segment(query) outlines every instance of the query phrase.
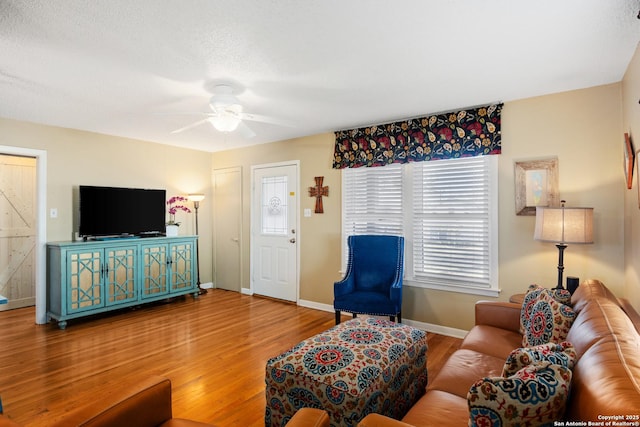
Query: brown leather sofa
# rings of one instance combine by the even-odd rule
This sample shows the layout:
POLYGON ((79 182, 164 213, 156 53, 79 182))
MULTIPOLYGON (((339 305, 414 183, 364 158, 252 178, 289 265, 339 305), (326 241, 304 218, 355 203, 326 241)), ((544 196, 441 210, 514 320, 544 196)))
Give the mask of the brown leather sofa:
MULTIPOLYGON (((166 427, 204 427, 212 425, 194 421, 172 417, 171 383, 169 379, 158 377, 152 377, 115 395, 101 398, 92 406, 74 411, 57 420, 52 420, 51 426, 68 427, 78 426, 87 427, 120 427, 124 426, 151 427, 161 426, 166 427)), ((19 427, 19 425, 5 416, 0 415, 0 427, 19 427)))
MULTIPOLYGON (((624 417, 616 421, 635 423, 640 421, 640 357, 639 316, 627 301, 617 299, 600 281, 592 280, 582 283, 572 297, 572 304, 577 316, 566 339, 574 345, 578 358, 574 367, 569 400, 567 405, 566 420, 607 423, 604 417, 611 416, 624 417)), ((479 302, 476 306, 476 324, 469 332, 456 352, 450 357, 436 377, 430 380, 426 393, 412 408, 400 422, 377 414, 370 414, 358 424, 362 427, 425 426, 466 426, 468 422, 467 392, 475 381, 485 376, 500 376, 505 360, 512 350, 522 346, 522 336, 519 331, 520 305, 501 302, 479 302)))

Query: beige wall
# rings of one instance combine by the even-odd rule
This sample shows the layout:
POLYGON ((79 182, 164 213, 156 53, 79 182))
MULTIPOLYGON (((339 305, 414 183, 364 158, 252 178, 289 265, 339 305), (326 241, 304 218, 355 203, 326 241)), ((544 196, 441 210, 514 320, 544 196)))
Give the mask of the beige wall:
MULTIPOLYGON (((506 301, 511 294, 522 293, 531 282, 550 287, 556 284, 558 251, 554 245, 533 241, 534 216, 515 216, 514 161, 556 156, 559 160, 560 196, 568 201, 568 206, 589 206, 595 208, 595 245, 570 245, 565 253, 565 275, 602 279, 617 294, 623 294, 623 268, 624 264, 623 229, 624 186, 621 144, 621 95, 620 84, 604 86, 506 103, 503 110, 503 153, 499 159, 500 266, 499 277, 502 294, 499 299, 506 301)), ((297 159, 301 161, 301 210, 314 207, 314 199, 308 196, 308 187, 313 185, 313 176, 325 175, 325 184, 330 186, 330 196, 324 200, 325 214, 304 218, 301 213, 300 235, 301 247, 301 273, 300 298, 328 305, 332 305, 332 283, 339 277, 340 259, 340 172, 330 168, 334 135, 329 133, 256 147, 225 151, 213 155, 214 168, 243 166, 244 207, 250 206, 250 166, 258 164, 297 159)), ((487 297, 404 287, 403 318, 465 330, 473 324, 475 302, 487 297)), ((243 270, 247 282, 241 286, 249 288, 249 211, 245 208, 243 224, 245 229, 243 270)))
MULTIPOLYGON (((640 197, 640 190, 638 186, 638 170, 637 165, 634 169, 633 189, 625 191, 625 287, 624 296, 630 300, 636 309, 640 311, 640 211, 639 207, 640 197)), ((623 132, 627 132, 631 136, 635 150, 640 149, 640 44, 630 63, 622 83, 622 90, 624 114, 623 121, 623 132)))
MULTIPOLYGON (((47 213, 50 208, 58 208, 58 218, 47 218, 47 241, 71 240, 77 227, 73 199, 73 189, 81 185, 115 186, 166 189, 168 196, 192 193, 203 193, 211 200, 211 157, 209 153, 172 147, 141 141, 81 131, 10 120, 0 118, 0 146, 13 146, 47 151, 47 213)), ((201 203, 199 218, 201 269, 201 282, 212 282, 212 262, 211 214, 210 205, 205 202, 201 203)), ((178 213, 178 220, 183 222, 180 228, 180 235, 195 234, 194 214, 178 213)))
MULTIPOLYGON (((500 251, 499 262, 500 300, 506 300, 511 294, 523 292, 530 282, 552 287, 556 282, 557 250, 554 245, 533 241, 534 216, 515 216, 513 161, 555 156, 559 158, 560 194, 572 206, 590 206, 595 208, 595 245, 570 245, 565 253, 565 275, 602 279, 618 296, 631 296, 638 308, 638 287, 640 239, 640 212, 637 208, 637 184, 632 192, 625 189, 622 165, 623 92, 631 94, 625 97, 625 128, 640 130, 637 100, 640 96, 640 61, 637 54, 623 83, 505 103, 503 111, 503 153, 499 158, 500 251), (624 241, 626 235, 628 251, 625 258, 624 241)), ((211 177, 213 169, 241 166, 243 171, 243 288, 249 288, 250 192, 251 166, 290 160, 300 160, 300 295, 301 299, 331 306, 333 282, 340 277, 340 230, 341 211, 340 172, 332 169, 333 134, 329 133, 258 146, 205 155, 201 152, 86 132, 0 119, 0 144, 46 150, 48 157, 48 208, 57 207, 60 217, 47 220, 47 240, 69 240, 73 232, 72 187, 84 184, 167 188, 169 195, 202 192, 211 200, 211 177), (305 218, 301 211, 314 208, 315 199, 308 196, 308 187, 314 185, 314 176, 324 176, 331 195, 324 198, 324 213, 305 218)), ((479 296, 405 287, 403 314, 406 319, 466 330, 473 324, 473 306, 479 296)), ((212 281, 212 205, 205 200, 200 211, 201 257, 202 282, 212 281)), ((193 215, 184 216, 184 235, 193 233, 193 215)))
POLYGON ((300 223, 298 229, 298 236, 300 247, 300 299, 326 304, 333 304, 333 282, 340 278, 340 234, 341 209, 340 172, 331 168, 334 138, 332 133, 329 133, 286 141, 215 153, 213 157, 213 170, 241 166, 243 173, 243 235, 242 250, 243 288, 250 288, 250 224, 251 166, 295 160, 300 160, 300 223), (329 197, 323 197, 324 214, 314 214, 315 198, 309 196, 308 188, 315 185, 314 176, 324 176, 323 186, 329 186, 329 197), (312 209, 312 217, 306 217, 302 215, 305 208, 312 209))

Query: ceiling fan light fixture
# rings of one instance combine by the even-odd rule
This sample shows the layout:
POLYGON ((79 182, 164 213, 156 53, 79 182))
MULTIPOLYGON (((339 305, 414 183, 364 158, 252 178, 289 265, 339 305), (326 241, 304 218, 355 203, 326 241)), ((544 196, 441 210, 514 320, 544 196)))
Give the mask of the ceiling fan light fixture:
POLYGON ((213 127, 217 130, 221 132, 232 132, 237 129, 241 121, 241 119, 235 116, 227 114, 222 114, 215 117, 211 117, 207 120, 213 125, 213 127))

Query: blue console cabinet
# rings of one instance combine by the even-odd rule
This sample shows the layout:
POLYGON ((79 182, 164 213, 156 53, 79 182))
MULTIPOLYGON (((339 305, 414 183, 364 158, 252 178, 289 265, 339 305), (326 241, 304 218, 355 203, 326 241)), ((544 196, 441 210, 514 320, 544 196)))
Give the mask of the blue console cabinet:
POLYGON ((47 244, 47 309, 49 318, 57 320, 60 329, 66 328, 67 320, 191 293, 195 298, 200 294, 196 282, 197 277, 196 252, 197 237, 191 235, 185 237, 164 237, 137 239, 119 239, 99 241, 75 242, 56 242, 47 244))

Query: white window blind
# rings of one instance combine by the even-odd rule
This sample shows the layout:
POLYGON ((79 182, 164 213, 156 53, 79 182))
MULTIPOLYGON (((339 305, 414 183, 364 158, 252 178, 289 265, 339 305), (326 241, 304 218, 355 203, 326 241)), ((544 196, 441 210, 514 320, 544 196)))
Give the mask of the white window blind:
POLYGON ((388 234, 403 235, 403 221, 402 198, 403 186, 401 165, 390 165, 385 167, 344 169, 343 178, 343 234, 347 236, 361 234, 388 234))
POLYGON ((370 168, 343 169, 343 257, 345 261, 347 256, 346 239, 351 234, 393 234, 405 236, 405 283, 417 286, 493 295, 497 295, 497 156, 481 156, 457 159, 432 161, 370 168))
POLYGON ((440 285, 468 286, 473 287, 490 288, 491 273, 490 246, 491 213, 490 174, 489 162, 483 157, 470 157, 461 159, 443 160, 417 163, 413 165, 413 270, 414 279, 430 282, 440 285))
POLYGON ((342 196, 343 211, 342 232, 342 250, 343 272, 346 268, 348 257, 347 237, 351 235, 372 234, 378 235, 382 234, 403 235, 403 223, 402 194, 403 190, 402 169, 400 165, 390 165, 383 167, 343 169, 342 196))

